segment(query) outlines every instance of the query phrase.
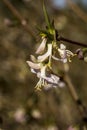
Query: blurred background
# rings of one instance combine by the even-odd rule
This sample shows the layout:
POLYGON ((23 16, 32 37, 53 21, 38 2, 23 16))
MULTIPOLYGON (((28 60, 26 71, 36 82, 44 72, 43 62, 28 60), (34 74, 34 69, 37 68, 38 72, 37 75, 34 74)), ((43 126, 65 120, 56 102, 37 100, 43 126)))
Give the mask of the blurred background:
MULTIPOLYGON (((79 123, 80 119, 80 114, 74 101, 73 100, 71 95, 68 90, 67 86, 63 88, 59 89, 55 89, 53 88, 47 91, 43 90, 39 92, 35 92, 34 88, 38 80, 35 75, 31 73, 26 61, 30 59, 30 54, 35 54, 36 49, 41 42, 41 41, 37 27, 45 28, 45 23, 44 16, 42 8, 42 0, 2 0, 0 3, 0 130, 66 130, 69 126, 74 125, 79 123)), ((87 0, 45 0, 47 10, 51 19, 54 19, 56 29, 58 30, 60 34, 66 38, 83 43, 87 43, 87 0)), ((69 63, 70 68, 69 73, 71 79, 80 98, 83 102, 87 108, 87 63, 84 62, 76 58, 74 58, 72 63, 69 63)), ((75 45, 75 46, 68 43, 63 43, 68 46, 66 47, 75 52, 79 47, 75 45)))

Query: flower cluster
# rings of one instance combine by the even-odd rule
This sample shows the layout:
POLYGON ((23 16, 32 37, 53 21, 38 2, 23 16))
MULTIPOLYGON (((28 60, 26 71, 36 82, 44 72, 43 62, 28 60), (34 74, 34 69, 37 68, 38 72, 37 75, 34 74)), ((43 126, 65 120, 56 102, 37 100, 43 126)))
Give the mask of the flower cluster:
MULTIPOLYGON (((57 75, 53 73, 53 67, 52 69, 53 60, 64 63, 71 62, 71 59, 72 57, 77 55, 79 59, 84 59, 86 61, 87 61, 87 56, 84 58, 84 54, 87 52, 87 48, 83 49, 77 49, 77 50, 74 55, 71 51, 65 48, 67 47, 63 44, 59 44, 58 41, 65 41, 70 42, 72 43, 73 41, 65 39, 64 38, 59 36, 58 32, 55 28, 54 23, 54 21, 51 22, 49 18, 49 16, 45 7, 44 1, 43 4, 43 8, 46 24, 46 29, 43 30, 43 29, 38 28, 42 37, 42 41, 39 47, 37 48, 36 53, 37 57, 31 55, 31 61, 27 61, 28 64, 31 69, 31 72, 35 74, 36 74, 39 79, 39 80, 35 88, 39 90, 43 87, 46 89, 50 88, 51 87, 58 87, 56 86, 62 87, 64 86, 64 82, 65 81, 61 80, 60 76, 57 75)), ((80 45, 84 45, 83 44, 76 42, 74 42, 74 44, 80 45)), ((86 47, 87 45, 85 44, 84 46, 86 47)))
POLYGON ((40 45, 36 51, 37 57, 37 59, 35 56, 31 55, 31 61, 27 61, 28 65, 30 66, 31 70, 32 73, 36 74, 39 79, 39 80, 35 88, 38 90, 41 90, 42 86, 43 87, 46 89, 53 87, 58 87, 56 86, 63 87, 65 85, 64 81, 62 81, 60 77, 53 73, 52 66, 52 59, 53 59, 60 62, 66 63, 67 61, 71 62, 71 57, 75 56, 74 55, 70 50, 67 50, 65 45, 64 44, 60 44, 60 47, 58 47, 57 43, 54 41, 53 40, 50 44, 48 41, 47 37, 43 36, 45 37, 42 37, 42 41, 40 45), (59 57, 57 56, 55 56, 56 51, 59 55, 59 57))

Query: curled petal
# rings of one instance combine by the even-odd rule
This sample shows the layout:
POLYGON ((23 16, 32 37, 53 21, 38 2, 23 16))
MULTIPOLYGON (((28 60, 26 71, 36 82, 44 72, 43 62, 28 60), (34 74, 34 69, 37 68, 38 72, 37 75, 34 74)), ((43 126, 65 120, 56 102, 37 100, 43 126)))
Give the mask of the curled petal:
POLYGON ((60 62, 66 63, 67 62, 67 58, 64 58, 60 59, 54 56, 52 56, 53 59, 57 61, 62 61, 60 62))
POLYGON ((67 50, 66 49, 67 56, 72 56, 73 58, 74 55, 71 51, 67 50))
MULTIPOLYGON (((32 69, 31 67, 31 72, 35 74, 40 75, 40 69, 32 69)), ((37 75, 37 77, 38 77, 38 76, 37 75)), ((40 76, 39 75, 39 77, 40 77, 40 76)))
POLYGON ((44 51, 46 46, 47 38, 43 38, 43 39, 40 45, 36 51, 36 54, 40 54, 44 52, 42 51, 44 51))
POLYGON ((65 50, 66 48, 67 47, 63 44, 60 44, 60 49, 65 50))
POLYGON ((73 54, 70 50, 66 50, 66 46, 65 46, 62 44, 60 44, 60 48, 58 48, 59 56, 60 54, 61 60, 63 63, 66 63, 68 59, 69 62, 71 62, 71 57, 72 57, 76 54, 73 54))
POLYGON ((58 83, 60 79, 58 76, 52 74, 49 76, 43 76, 42 78, 47 81, 48 84, 58 85, 58 83))
POLYGON ((59 77, 53 74, 51 74, 51 80, 52 78, 51 83, 59 85, 58 84, 58 83, 60 79, 59 77))
POLYGON ((53 74, 51 74, 50 77, 45 76, 47 77, 43 77, 43 78, 47 83, 46 87, 47 85, 49 88, 52 87, 57 87, 57 86, 61 87, 61 88, 65 86, 65 83, 59 79, 61 78, 53 74))
POLYGON ((60 59, 54 56, 52 56, 53 59, 57 61, 60 61, 60 59))
POLYGON ((63 59, 67 57, 67 53, 66 50, 58 49, 59 53, 61 57, 62 59, 63 57, 63 59))
POLYGON ((46 53, 40 56, 38 56, 38 62, 42 62, 46 60, 52 53, 52 44, 48 44, 48 49, 46 53))
POLYGON ((31 68, 34 69, 40 69, 41 68, 40 63, 34 63, 30 61, 26 61, 31 68))
POLYGON ((36 70, 31 68, 31 72, 35 74, 38 72, 34 71, 36 70))
POLYGON ((40 56, 38 56, 38 62, 42 62, 46 60, 49 56, 49 53, 47 51, 44 55, 40 56))

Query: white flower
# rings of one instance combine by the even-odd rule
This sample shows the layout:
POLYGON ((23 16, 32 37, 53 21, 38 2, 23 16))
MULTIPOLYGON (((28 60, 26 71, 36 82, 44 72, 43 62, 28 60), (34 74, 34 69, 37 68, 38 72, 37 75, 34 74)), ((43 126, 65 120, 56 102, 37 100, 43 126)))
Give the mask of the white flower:
POLYGON ((48 57, 52 55, 52 44, 48 44, 48 48, 46 53, 40 56, 38 56, 37 60, 38 58, 38 62, 42 62, 45 61, 48 57))
POLYGON ((60 81, 60 77, 56 76, 56 75, 51 73, 51 71, 47 65, 44 65, 40 63, 37 63, 37 64, 30 61, 27 61, 27 62, 31 69, 31 72, 36 74, 39 79, 39 80, 35 88, 38 90, 41 90, 42 87, 46 88, 50 88, 60 86, 58 87, 62 87, 66 84, 62 83, 61 79, 60 81))
POLYGON ((46 46, 47 38, 45 36, 42 40, 42 41, 40 45, 36 51, 36 54, 42 54, 44 51, 46 46))
POLYGON ((60 54, 61 60, 64 64, 65 63, 68 61, 71 62, 71 59, 69 59, 75 55, 69 50, 66 50, 66 46, 62 44, 60 44, 60 48, 58 48, 59 56, 60 54))
POLYGON ((48 89, 49 88, 56 87, 54 88, 58 87, 62 87, 61 88, 65 86, 65 83, 59 79, 61 78, 56 75, 51 73, 50 75, 45 77, 44 79, 45 79, 47 83, 48 84, 44 87, 48 89))
MULTIPOLYGON (((28 65, 30 66, 31 70, 32 73, 36 74, 39 79, 39 80, 35 88, 38 90, 41 90, 42 86, 43 87, 46 89, 59 86, 59 87, 63 87, 65 84, 64 82, 60 80, 60 77, 52 73, 50 68, 51 66, 51 58, 52 58, 59 61, 63 61, 65 63, 67 61, 67 57, 69 57, 69 53, 71 55, 70 53, 63 44, 61 44, 59 49, 58 50, 61 57, 61 59, 59 58, 54 57, 56 56, 52 56, 52 44, 47 44, 47 50, 45 54, 41 55, 39 55, 36 59, 32 54, 31 57, 31 61, 27 61, 28 65), (45 64, 44 60, 45 61, 48 60, 45 64)), ((46 39, 43 39, 42 43, 41 44, 36 52, 37 53, 42 53, 42 51, 43 51, 45 47, 44 42, 46 45, 46 39)))
POLYGON ((30 61, 26 61, 30 67, 30 68, 35 69, 40 69, 41 64, 39 63, 35 63, 30 61))
POLYGON ((46 66, 43 66, 41 69, 41 71, 37 73, 37 77, 39 78, 39 82, 37 84, 35 88, 41 89, 40 88, 43 86, 46 90, 46 88, 50 88, 59 86, 60 87, 64 87, 65 85, 65 83, 59 79, 61 78, 59 77, 54 74, 52 74, 52 73, 47 71, 47 69, 50 69, 46 66))

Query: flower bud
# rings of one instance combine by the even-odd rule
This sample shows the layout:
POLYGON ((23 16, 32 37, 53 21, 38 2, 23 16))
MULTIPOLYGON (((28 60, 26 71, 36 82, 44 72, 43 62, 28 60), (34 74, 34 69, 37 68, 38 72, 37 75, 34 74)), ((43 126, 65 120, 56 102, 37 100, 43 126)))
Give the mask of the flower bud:
POLYGON ((81 48, 80 48, 76 50, 76 55, 77 53, 78 58, 82 60, 84 57, 83 52, 81 48))

